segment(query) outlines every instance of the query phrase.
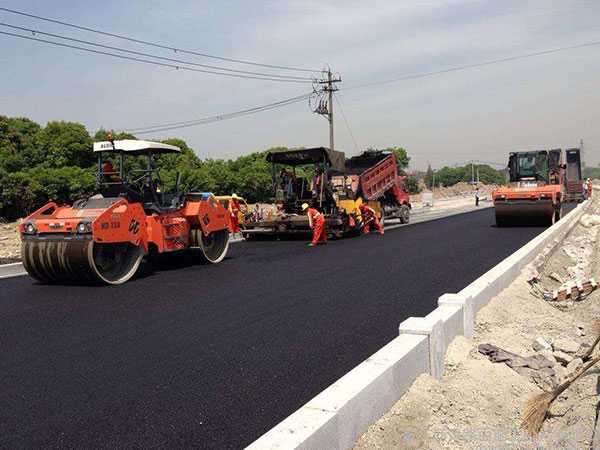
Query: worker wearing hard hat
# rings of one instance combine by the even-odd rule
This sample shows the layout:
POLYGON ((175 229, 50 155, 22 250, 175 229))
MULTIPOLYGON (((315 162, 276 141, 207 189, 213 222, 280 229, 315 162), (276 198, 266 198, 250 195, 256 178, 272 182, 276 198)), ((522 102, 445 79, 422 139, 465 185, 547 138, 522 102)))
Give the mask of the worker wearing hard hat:
POLYGON ((237 194, 233 193, 228 203, 228 209, 230 214, 231 220, 231 232, 235 235, 241 231, 240 229, 239 222, 240 204, 239 200, 240 198, 237 194))
POLYGON ((592 180, 589 178, 588 177, 586 181, 587 193, 587 198, 591 198, 592 196, 592 191, 593 189, 592 184, 592 180))
POLYGON ((371 230, 372 225, 380 235, 384 235, 384 230, 377 216, 376 211, 365 203, 361 203, 359 206, 360 214, 361 214, 363 227, 362 230, 363 234, 368 234, 371 230))
POLYGON ((325 220, 324 215, 315 208, 314 207, 310 207, 308 203, 302 203, 302 211, 306 212, 309 220, 309 226, 313 231, 312 240, 307 246, 314 246, 320 244, 326 244, 327 240, 327 234, 325 228, 325 220))

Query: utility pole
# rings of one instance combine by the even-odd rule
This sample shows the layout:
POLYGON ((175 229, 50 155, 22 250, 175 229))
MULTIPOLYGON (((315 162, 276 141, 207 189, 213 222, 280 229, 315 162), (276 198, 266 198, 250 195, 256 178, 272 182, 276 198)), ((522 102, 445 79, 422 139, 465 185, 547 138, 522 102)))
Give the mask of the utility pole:
POLYGON ((326 79, 319 80, 317 83, 323 86, 317 93, 318 94, 327 95, 327 101, 322 97, 318 104, 314 110, 315 113, 326 116, 329 123, 329 148, 334 151, 334 119, 333 104, 334 102, 333 95, 335 91, 339 90, 336 83, 341 82, 341 77, 335 77, 329 67, 326 72, 326 79))
POLYGON ((471 161, 471 170, 472 168, 471 173, 472 171, 471 176, 472 174, 471 179, 471 183, 473 186, 475 177, 474 170, 474 163, 472 159, 471 161))
POLYGON ((584 144, 583 139, 580 139, 580 155, 582 168, 585 168, 586 164, 585 162, 584 151, 584 144))

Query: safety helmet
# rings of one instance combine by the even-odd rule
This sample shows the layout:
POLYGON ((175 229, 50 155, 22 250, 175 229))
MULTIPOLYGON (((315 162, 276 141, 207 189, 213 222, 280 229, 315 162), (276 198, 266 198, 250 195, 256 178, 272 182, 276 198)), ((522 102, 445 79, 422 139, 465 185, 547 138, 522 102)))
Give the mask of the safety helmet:
POLYGON ((309 204, 308 203, 304 203, 301 205, 302 211, 308 210, 307 209, 309 208, 309 204))

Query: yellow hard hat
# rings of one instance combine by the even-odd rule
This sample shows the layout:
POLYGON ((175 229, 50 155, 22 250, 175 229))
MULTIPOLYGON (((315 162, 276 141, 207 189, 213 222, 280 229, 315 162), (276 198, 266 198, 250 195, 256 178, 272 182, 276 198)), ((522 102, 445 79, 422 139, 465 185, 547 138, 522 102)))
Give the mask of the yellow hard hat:
POLYGON ((302 211, 304 211, 309 208, 309 204, 308 203, 304 203, 301 205, 302 211))

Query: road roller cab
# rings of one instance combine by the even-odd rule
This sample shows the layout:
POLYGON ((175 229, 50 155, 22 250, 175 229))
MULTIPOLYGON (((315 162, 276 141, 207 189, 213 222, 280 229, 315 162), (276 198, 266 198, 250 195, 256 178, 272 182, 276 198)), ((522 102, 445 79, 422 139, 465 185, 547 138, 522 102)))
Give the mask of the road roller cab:
POLYGON ((155 166, 156 155, 181 152, 178 147, 150 141, 124 140, 94 143, 94 152, 98 155, 97 176, 98 194, 75 202, 69 207, 50 202, 26 218, 20 226, 24 267, 31 276, 42 282, 86 282, 112 284, 120 284, 130 279, 136 272, 143 257, 151 251, 162 253, 193 248, 200 250, 199 256, 208 262, 217 263, 223 259, 228 249, 230 224, 227 212, 211 193, 183 193, 179 191, 179 175, 175 192, 162 193, 159 173, 155 166))

